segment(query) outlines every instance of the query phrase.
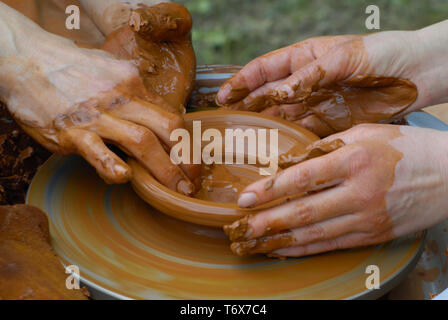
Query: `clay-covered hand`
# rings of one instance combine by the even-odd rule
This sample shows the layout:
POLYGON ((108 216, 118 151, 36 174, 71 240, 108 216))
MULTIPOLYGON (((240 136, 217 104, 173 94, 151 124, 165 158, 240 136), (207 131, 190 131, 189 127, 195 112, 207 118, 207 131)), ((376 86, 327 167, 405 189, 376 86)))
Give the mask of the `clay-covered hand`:
POLYGON ((137 66, 146 88, 151 95, 151 101, 173 112, 181 114, 185 113, 185 106, 194 86, 196 63, 195 56, 191 40, 192 17, 186 8, 180 4, 172 3, 162 3, 152 6, 140 4, 134 9, 128 8, 129 4, 122 3, 119 7, 126 12, 125 7, 129 11, 127 15, 127 23, 109 34, 102 49, 112 53, 116 58, 129 60, 137 66))
POLYGON ((448 217, 448 165, 446 161, 448 154, 448 133, 428 129, 382 124, 363 124, 314 143, 311 148, 326 149, 329 153, 292 166, 273 177, 262 179, 249 186, 240 194, 239 207, 254 207, 286 196, 289 201, 244 218, 224 228, 232 241, 231 250, 240 255, 267 253, 276 256, 304 256, 334 250, 380 243, 430 227, 448 217))
POLYGON ((10 20, 5 17, 7 25, 0 65, 0 94, 14 117, 27 133, 51 151, 64 154, 80 154, 92 165, 107 183, 122 183, 128 181, 132 175, 130 167, 107 147, 106 143, 114 144, 139 161, 158 180, 171 189, 186 194, 191 194, 194 190, 193 180, 199 172, 194 168, 186 166, 182 169, 172 163, 167 152, 171 144, 169 137, 172 130, 183 126, 183 121, 181 117, 168 111, 163 107, 150 102, 152 97, 147 91, 137 69, 131 62, 117 59, 110 54, 103 51, 78 48, 73 42, 45 32, 23 17, 11 12, 5 16, 13 16, 10 20))
POLYGON ((406 113, 447 99, 446 85, 440 84, 441 70, 448 71, 448 64, 445 58, 448 53, 447 39, 440 39, 442 30, 448 31, 448 21, 438 25, 412 32, 383 32, 364 36, 358 35, 329 36, 312 38, 267 54, 252 61, 222 86, 217 96, 217 103, 227 108, 254 111, 261 111, 271 115, 280 116, 304 126, 322 137, 347 129, 359 123, 378 122, 388 122, 406 113))

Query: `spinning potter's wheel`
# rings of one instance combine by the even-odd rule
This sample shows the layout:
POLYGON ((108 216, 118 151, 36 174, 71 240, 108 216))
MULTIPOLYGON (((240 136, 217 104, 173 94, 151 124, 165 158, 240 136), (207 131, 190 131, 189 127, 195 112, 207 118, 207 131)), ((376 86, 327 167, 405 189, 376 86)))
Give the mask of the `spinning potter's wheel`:
MULTIPOLYGON (((421 252, 422 239, 415 237, 402 238, 379 246, 342 251, 295 259, 277 260, 260 256, 245 258, 234 256, 229 249, 229 241, 220 229, 196 225, 178 220, 161 213, 147 204, 137 196, 129 185, 106 185, 86 162, 79 157, 52 156, 40 169, 33 180, 27 196, 27 203, 39 207, 48 213, 53 247, 66 265, 75 265, 79 267, 83 283, 89 286, 94 298, 124 298, 147 299, 173 298, 178 299, 326 299, 371 298, 379 297, 400 281, 415 264, 421 252), (368 276, 365 272, 368 265, 376 265, 380 269, 380 290, 367 290, 365 284, 368 276)), ((200 81, 208 81, 211 87, 219 85, 226 73, 209 73, 199 73, 200 81)))
POLYGON ((66 265, 77 265, 80 269, 82 281, 91 289, 94 298, 125 298, 148 299, 168 298, 191 299, 323 299, 370 298, 382 295, 413 267, 419 255, 422 240, 418 238, 399 239, 380 246, 343 251, 296 259, 278 260, 261 256, 246 258, 237 257, 230 252, 228 239, 220 229, 196 225, 177 220, 159 212, 142 201, 128 185, 106 185, 82 158, 75 156, 69 157, 53 156, 41 168, 34 179, 28 194, 27 203, 37 206, 48 213, 51 224, 52 245, 66 265), (366 267, 370 265, 376 265, 380 268, 381 290, 366 290, 366 267))

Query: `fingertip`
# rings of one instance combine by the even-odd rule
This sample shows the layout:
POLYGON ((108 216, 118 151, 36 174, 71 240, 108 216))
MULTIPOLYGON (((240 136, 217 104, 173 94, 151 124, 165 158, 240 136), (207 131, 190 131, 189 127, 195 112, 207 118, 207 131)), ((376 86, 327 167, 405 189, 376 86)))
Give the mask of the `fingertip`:
POLYGON ((288 102, 290 98, 291 99, 294 98, 295 92, 289 84, 283 83, 272 89, 272 96, 277 100, 280 102, 288 102))
POLYGON ((125 183, 127 182, 131 179, 132 175, 132 170, 129 166, 125 164, 120 164, 118 163, 113 166, 113 172, 114 182, 112 183, 119 184, 125 183))
POLYGON ((258 202, 258 196, 253 192, 247 192, 240 194, 240 195, 238 199, 238 206, 241 208, 248 208, 256 206, 256 205, 258 202))
POLYGON ((130 180, 132 173, 131 168, 119 157, 108 148, 100 137, 96 133, 85 130, 77 129, 71 129, 66 132, 67 135, 76 148, 78 153, 88 162, 93 166, 100 177, 108 184, 114 184, 125 183, 130 180))
POLYGON ((183 171, 192 182, 193 182, 196 186, 198 181, 199 183, 199 187, 201 183, 201 174, 202 166, 199 164, 187 164, 181 163, 180 166, 183 171))
POLYGON ((195 186, 189 181, 186 180, 182 180, 177 183, 177 192, 178 192, 187 196, 189 196, 193 194, 195 190, 195 186))
POLYGON ((125 163, 120 159, 113 159, 113 157, 106 157, 107 158, 101 160, 97 162, 93 162, 88 160, 96 170, 99 176, 108 184, 120 184, 127 183, 131 179, 132 175, 132 169, 125 163))
POLYGON ((238 74, 223 84, 217 94, 215 100, 218 106, 225 106, 229 104, 235 103, 243 99, 249 95, 251 91, 247 86, 241 79, 242 75, 238 74))
POLYGON ((230 84, 226 82, 220 89, 217 94, 216 97, 216 104, 219 106, 223 106, 227 104, 228 102, 227 100, 231 90, 231 86, 230 84))

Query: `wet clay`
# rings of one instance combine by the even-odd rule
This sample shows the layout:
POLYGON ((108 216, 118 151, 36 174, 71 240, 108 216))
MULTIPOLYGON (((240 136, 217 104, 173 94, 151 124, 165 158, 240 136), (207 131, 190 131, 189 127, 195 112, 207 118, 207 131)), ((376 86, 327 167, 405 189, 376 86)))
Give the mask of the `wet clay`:
MULTIPOLYGON (((327 87, 319 87, 318 83, 322 79, 324 71, 319 69, 322 75, 316 83, 311 86, 310 90, 298 90, 303 93, 290 103, 301 103, 304 107, 304 112, 296 117, 296 123, 308 117, 309 127, 315 127, 322 137, 337 132, 345 130, 357 124, 364 123, 374 123, 389 119, 405 110, 416 101, 418 94, 416 86, 410 80, 372 75, 358 76, 346 81, 337 83, 327 87)), ((258 97, 247 103, 241 101, 229 106, 223 106, 234 110, 243 109, 254 111, 261 111, 272 105, 281 104, 285 97, 274 91, 266 96, 258 97)), ((246 92, 242 90, 235 90, 243 96, 246 92)))
MULTIPOLYGON (((135 190, 144 200, 161 211, 179 219, 200 224, 221 227, 230 223, 250 213, 255 212, 261 208, 251 209, 240 209, 236 204, 239 194, 245 187, 264 177, 259 174, 259 166, 255 164, 216 164, 210 165, 202 164, 201 173, 201 187, 193 197, 185 197, 158 186, 150 175, 144 173, 136 163, 132 161, 131 165, 134 175, 132 183, 135 190)), ((189 113, 184 116, 186 129, 192 132, 193 121, 201 121, 201 128, 203 132, 210 128, 218 130, 224 138, 226 129, 249 128, 278 129, 278 148, 279 154, 287 153, 293 146, 297 151, 301 146, 303 150, 310 144, 318 140, 317 136, 304 129, 284 120, 254 113, 246 112, 215 110, 189 113)), ((203 141, 202 148, 209 143, 203 141)))
POLYGON ((67 276, 64 269, 50 244, 49 224, 45 213, 35 207, 23 205, 0 206, 0 300, 49 299, 68 299, 87 300, 87 290, 70 290, 65 287, 67 276))
POLYGON ((194 198, 209 201, 220 203, 236 203, 240 192, 246 187, 260 178, 257 167, 244 166, 235 166, 220 164, 216 164, 206 165, 202 165, 201 180, 201 187, 198 192, 194 194, 194 198))
MULTIPOLYGON (((240 256, 252 255, 253 254, 270 252, 276 249, 281 248, 289 247, 294 243, 295 239, 291 232, 284 232, 258 239, 252 239, 247 241, 241 242, 232 242, 231 247, 232 252, 240 256)), ((277 256, 271 255, 271 257, 279 257, 277 256)))
POLYGON ((232 225, 224 225, 223 229, 225 233, 229 238, 229 240, 233 242, 236 241, 240 241, 246 238, 246 235, 252 233, 248 230, 250 230, 249 220, 252 216, 250 213, 239 220, 235 221, 232 225))
MULTIPOLYGON (((408 79, 386 76, 375 74, 375 70, 369 63, 362 37, 345 36, 313 38, 283 49, 269 53, 261 57, 265 60, 281 51, 288 52, 292 56, 302 52, 300 57, 294 56, 298 61, 290 62, 305 65, 313 62, 323 54, 328 52, 345 41, 347 52, 335 52, 335 59, 344 60, 344 63, 360 65, 361 70, 354 75, 343 80, 322 84, 327 71, 322 66, 317 64, 313 69, 307 70, 309 74, 293 84, 285 84, 289 89, 278 89, 274 87, 267 89, 265 94, 252 97, 247 95, 251 92, 246 86, 241 84, 240 74, 225 82, 221 90, 229 92, 226 97, 226 103, 220 106, 234 110, 263 111, 269 107, 287 104, 299 104, 301 107, 294 121, 312 130, 322 136, 345 130, 359 123, 373 123, 385 121, 404 111, 416 101, 418 94, 417 86, 408 79), (350 58, 359 59, 351 62, 350 58)), ((277 116, 284 116, 280 112, 277 116)))
POLYGON ((124 26, 110 34, 102 48, 120 59, 131 60, 138 68, 146 88, 156 96, 161 97, 151 102, 167 108, 173 112, 184 113, 187 100, 193 90, 196 64, 195 56, 191 41, 192 18, 186 8, 180 4, 170 3, 163 3, 150 7, 142 7, 131 12, 131 19, 128 26, 124 26))
MULTIPOLYGON (((304 150, 302 146, 294 147, 288 152, 279 156, 279 166, 284 169, 298 163, 327 154, 340 148, 346 145, 341 139, 336 139, 331 141, 319 141, 310 145, 304 150)), ((272 185, 274 181, 270 180, 272 185)))
POLYGON ((312 92, 303 102, 307 108, 311 110, 315 115, 329 126, 336 132, 345 130, 357 124, 364 123, 374 123, 391 118, 395 115, 405 110, 417 100, 417 88, 411 81, 404 79, 367 75, 369 76, 357 76, 347 81, 324 88, 320 88, 312 92))

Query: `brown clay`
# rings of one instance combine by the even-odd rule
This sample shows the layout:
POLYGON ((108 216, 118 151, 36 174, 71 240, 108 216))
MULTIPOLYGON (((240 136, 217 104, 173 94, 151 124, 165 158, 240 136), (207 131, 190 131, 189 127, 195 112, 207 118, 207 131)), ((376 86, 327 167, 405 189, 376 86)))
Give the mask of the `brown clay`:
POLYGON ((340 139, 336 139, 329 142, 323 141, 319 141, 308 146, 305 151, 301 147, 297 148, 292 148, 289 152, 284 154, 280 156, 279 161, 279 166, 284 169, 297 163, 303 162, 303 161, 318 157, 336 150, 344 146, 346 144, 340 139))
MULTIPOLYGON (((257 165, 240 164, 226 165, 217 164, 202 166, 201 187, 194 197, 187 197, 168 190, 156 182, 154 178, 148 174, 133 160, 130 164, 134 174, 132 182, 134 189, 140 197, 162 212, 179 219, 199 224, 220 227, 268 206, 261 206, 254 209, 244 209, 238 208, 236 201, 240 191, 253 182, 263 177, 259 174, 257 165)), ((219 130, 224 138, 225 128, 277 128, 279 132, 278 146, 280 154, 287 153, 293 146, 297 151, 301 145, 303 150, 310 144, 318 140, 317 136, 304 129, 284 120, 273 117, 248 112, 215 110, 211 111, 188 113, 184 117, 186 127, 191 133, 193 120, 201 121, 202 130, 213 128, 219 130)), ((269 204, 270 206, 283 202, 284 198, 269 204)))
POLYGON ((155 96, 149 101, 169 109, 168 110, 182 114, 185 112, 185 105, 193 89, 194 85, 196 63, 194 51, 192 46, 190 32, 192 25, 192 19, 186 8, 180 4, 170 3, 163 3, 150 7, 143 7, 132 12, 129 26, 125 26, 115 31, 108 36, 102 48, 120 59, 131 60, 138 68, 147 90, 155 96))
POLYGON ((295 239, 291 232, 283 232, 261 238, 253 239, 247 241, 241 242, 232 242, 231 247, 232 252, 240 256, 252 255, 253 254, 270 252, 278 248, 283 248, 288 247, 294 243, 295 239))
MULTIPOLYGON (((322 84, 328 70, 316 64, 301 81, 287 84, 289 90, 280 89, 274 86, 271 88, 267 87, 265 93, 254 97, 248 96, 250 90, 239 82, 240 76, 236 76, 226 81, 221 90, 228 92, 225 104, 221 104, 222 107, 235 110, 262 111, 272 106, 287 104, 301 104, 301 111, 296 117, 295 122, 313 130, 321 136, 326 136, 336 132, 342 131, 360 123, 372 123, 385 121, 404 111, 416 101, 418 94, 417 86, 408 79, 384 76, 376 74, 374 68, 369 65, 368 56, 361 36, 340 36, 338 37, 323 37, 313 38, 267 54, 260 58, 266 60, 281 51, 290 52, 290 59, 305 60, 290 63, 304 64, 311 64, 316 58, 310 58, 306 56, 314 56, 313 52, 327 51, 334 46, 346 41, 346 50, 343 54, 347 55, 344 61, 347 66, 358 65, 362 66, 362 70, 355 75, 346 79, 322 84)), ((341 59, 341 52, 335 59, 341 59)), ((278 112, 278 116, 282 116, 282 112, 278 112)))
POLYGON ((16 205, 12 206, 0 206, 0 299, 17 300, 40 299, 69 299, 86 300, 88 292, 84 290, 70 290, 66 288, 66 280, 68 276, 55 253, 51 247, 48 220, 44 212, 35 207, 23 205, 16 205))

